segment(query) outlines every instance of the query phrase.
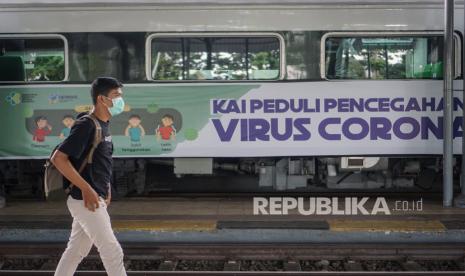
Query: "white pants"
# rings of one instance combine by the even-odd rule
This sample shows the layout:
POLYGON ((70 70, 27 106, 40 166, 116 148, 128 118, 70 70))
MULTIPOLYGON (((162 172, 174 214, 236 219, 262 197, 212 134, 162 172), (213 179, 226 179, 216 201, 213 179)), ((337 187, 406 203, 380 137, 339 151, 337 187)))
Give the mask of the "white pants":
POLYGON ((91 249, 94 243, 98 250, 107 274, 111 276, 125 276, 126 273, 123 262, 123 251, 112 230, 110 219, 105 202, 101 198, 99 207, 93 212, 85 208, 83 200, 77 200, 69 196, 67 201, 67 205, 73 218, 72 229, 67 247, 60 260, 55 272, 55 276, 72 276, 76 270, 78 265, 91 249))

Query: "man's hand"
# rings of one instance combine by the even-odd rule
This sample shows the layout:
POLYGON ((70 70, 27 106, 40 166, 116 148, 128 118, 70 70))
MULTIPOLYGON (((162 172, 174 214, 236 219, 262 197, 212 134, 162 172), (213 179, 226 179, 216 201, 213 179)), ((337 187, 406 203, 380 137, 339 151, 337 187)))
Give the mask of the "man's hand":
POLYGON ((109 183, 108 193, 107 198, 106 197, 105 201, 107 208, 110 204, 111 200, 111 186, 109 183))
POLYGON ((66 178, 81 190, 85 207, 92 211, 99 207, 99 199, 98 195, 89 184, 82 177, 79 173, 73 166, 69 160, 68 156, 57 149, 51 158, 51 161, 62 174, 66 178))
POLYGON ((99 208, 99 199, 98 195, 94 190, 92 187, 88 186, 88 187, 82 190, 82 194, 85 207, 91 211, 93 212, 97 208, 99 208))
POLYGON ((110 205, 111 201, 111 195, 107 195, 109 196, 105 199, 106 206, 108 207, 110 205))

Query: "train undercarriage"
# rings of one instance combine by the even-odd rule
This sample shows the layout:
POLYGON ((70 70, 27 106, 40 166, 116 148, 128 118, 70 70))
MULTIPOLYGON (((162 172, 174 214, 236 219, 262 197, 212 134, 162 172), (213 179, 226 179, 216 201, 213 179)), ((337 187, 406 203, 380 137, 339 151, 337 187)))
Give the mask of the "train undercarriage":
MULTIPOLYGON (((147 196, 159 193, 181 192, 192 193, 253 193, 270 192, 274 193, 352 191, 441 191, 442 175, 442 158, 438 157, 268 157, 264 158, 178 158, 162 159, 142 158, 136 159, 114 158, 113 189, 119 197, 130 196, 147 196)), ((0 194, 7 198, 43 198, 43 160, 6 160, 0 162, 0 194)), ((458 184, 460 163, 455 162, 454 178, 458 184)))

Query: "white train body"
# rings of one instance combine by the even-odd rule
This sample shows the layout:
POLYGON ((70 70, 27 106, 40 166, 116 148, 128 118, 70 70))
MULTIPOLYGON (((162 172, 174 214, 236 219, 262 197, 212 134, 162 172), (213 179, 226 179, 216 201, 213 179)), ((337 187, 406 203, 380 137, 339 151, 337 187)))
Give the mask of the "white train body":
MULTIPOLYGON (((112 130, 116 147, 115 156, 143 164, 142 160, 174 158, 175 174, 211 174, 217 169, 240 171, 259 175, 259 186, 271 186, 277 189, 293 189, 324 181, 329 188, 372 188, 413 186, 424 171, 440 172, 443 146, 443 98, 442 63, 444 16, 443 1, 318 1, 314 0, 274 1, 143 1, 36 1, 0 1, 0 41, 36 39, 57 39, 63 42, 61 70, 56 80, 30 76, 26 68, 26 81, 0 80, 0 89, 13 104, 15 93, 36 94, 37 105, 25 103, 35 116, 46 109, 39 99, 42 94, 62 95, 62 99, 87 90, 92 79, 103 74, 123 79, 131 111, 127 109, 127 117, 115 118, 112 130), (160 123, 150 122, 151 137, 136 145, 123 132, 130 115, 137 111, 154 117, 141 118, 143 123, 169 112, 173 126, 166 139, 160 131, 160 123), (154 140, 157 133, 162 142, 154 140), (218 158, 235 158, 228 161, 218 158)), ((464 17, 463 1, 457 1, 455 10, 454 153, 460 155, 462 142, 462 60, 464 17)), ((14 160, 45 157, 49 148, 31 144, 27 139, 35 134, 29 129, 16 141, 5 140, 4 147, 0 146, 0 158, 14 160)), ((77 96, 75 112, 85 110, 86 94, 77 96)), ((51 107, 52 112, 47 117, 62 116, 56 107, 51 107)), ((8 45, 5 41, 3 52, 8 52, 8 45)), ((59 139, 47 137, 52 144, 59 139)))

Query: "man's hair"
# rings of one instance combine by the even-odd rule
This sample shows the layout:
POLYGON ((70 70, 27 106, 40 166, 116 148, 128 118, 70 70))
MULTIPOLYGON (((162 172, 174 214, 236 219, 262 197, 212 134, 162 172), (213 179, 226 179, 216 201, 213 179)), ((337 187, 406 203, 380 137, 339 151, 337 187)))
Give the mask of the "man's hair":
POLYGON ((48 119, 44 116, 39 116, 35 118, 35 122, 36 124, 41 120, 46 120, 48 119))
POLYGON ((129 118, 129 120, 132 119, 136 118, 137 119, 141 120, 141 117, 140 116, 136 114, 132 114, 129 118))
POLYGON ((97 97, 100 95, 107 96, 111 90, 123 87, 123 84, 118 80, 114 78, 110 77, 98 77, 92 82, 91 91, 91 95, 93 102, 94 106, 95 105, 97 101, 97 97))
POLYGON ((72 115, 66 114, 68 115, 64 115, 63 120, 65 119, 69 119, 67 118, 72 119, 74 120, 74 117, 72 115))
POLYGON ((168 118, 172 120, 173 122, 174 120, 173 116, 169 114, 165 114, 164 116, 163 114, 162 120, 164 118, 168 118))

